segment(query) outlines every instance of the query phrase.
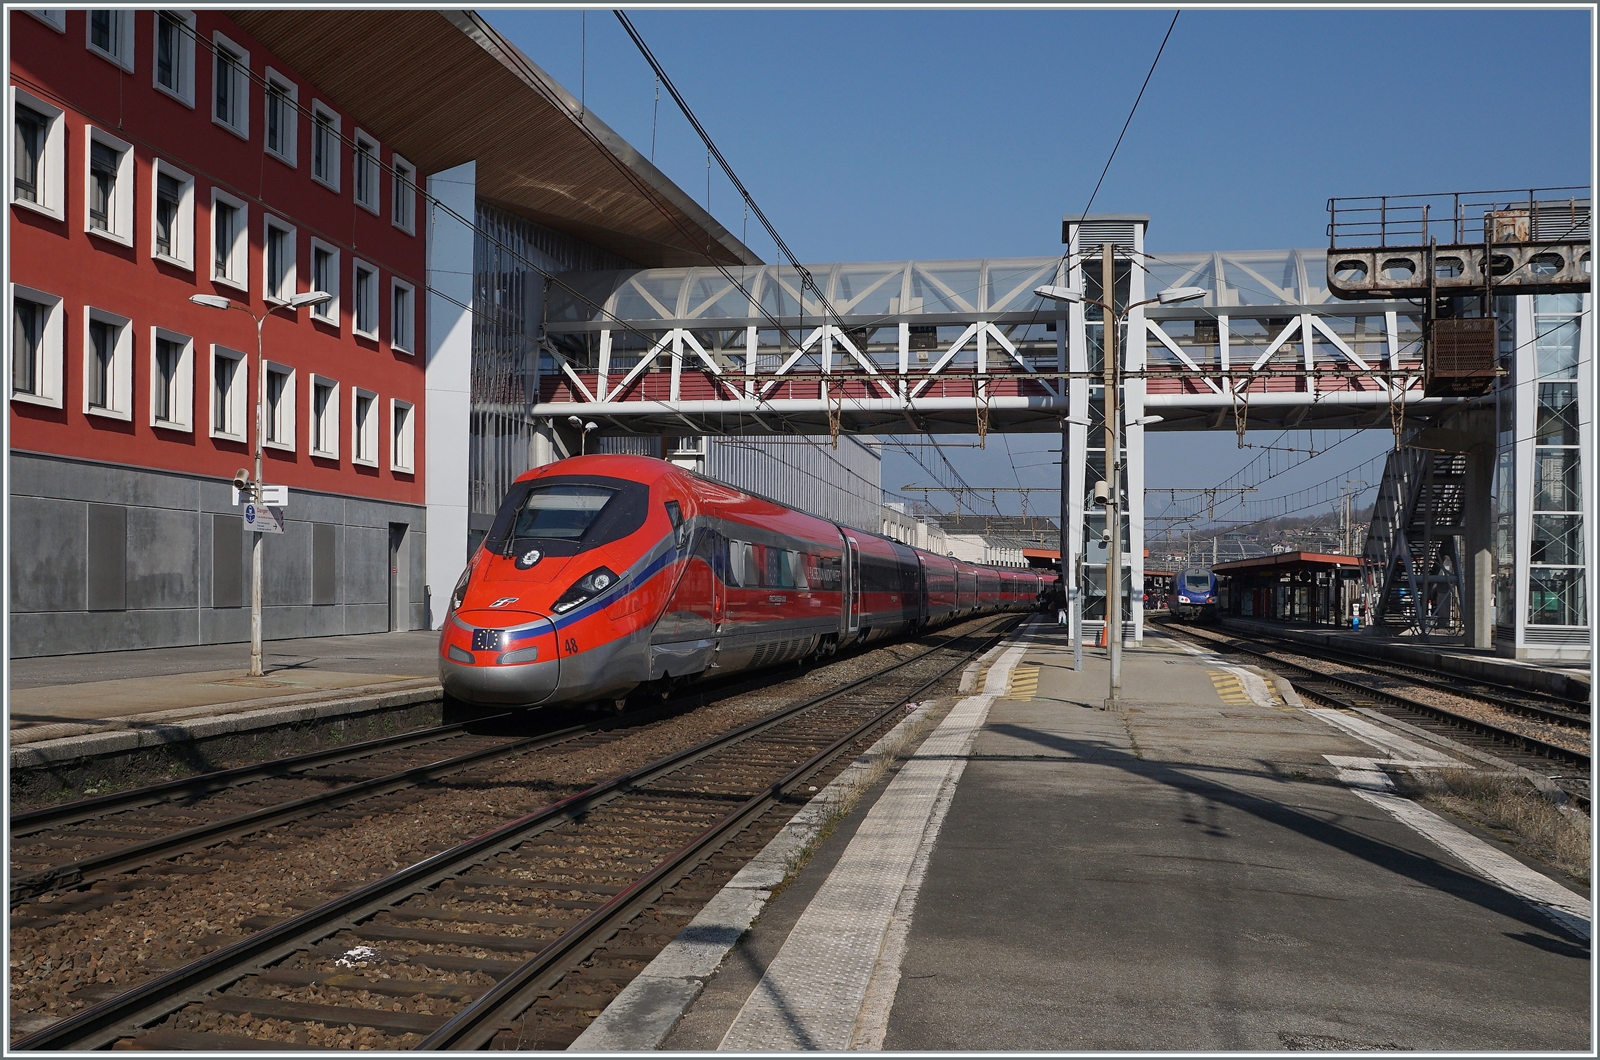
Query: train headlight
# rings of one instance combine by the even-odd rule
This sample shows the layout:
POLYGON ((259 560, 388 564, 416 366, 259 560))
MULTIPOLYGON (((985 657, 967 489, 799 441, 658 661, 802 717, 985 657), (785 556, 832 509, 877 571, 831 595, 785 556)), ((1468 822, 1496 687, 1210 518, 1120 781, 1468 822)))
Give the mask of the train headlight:
POLYGON ((555 613, 563 614, 611 588, 617 581, 617 575, 605 566, 587 573, 557 599, 552 608, 555 613))

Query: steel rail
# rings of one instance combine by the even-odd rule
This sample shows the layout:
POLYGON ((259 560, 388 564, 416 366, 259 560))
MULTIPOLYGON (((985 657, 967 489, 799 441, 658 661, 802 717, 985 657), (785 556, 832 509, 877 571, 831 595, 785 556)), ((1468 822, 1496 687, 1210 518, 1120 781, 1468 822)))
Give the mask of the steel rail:
POLYGON ((257 780, 277 778, 319 767, 358 759, 389 750, 403 749, 444 738, 464 730, 467 723, 454 723, 270 761, 215 771, 138 788, 15 813, 9 817, 10 833, 13 839, 50 827, 76 823, 113 813, 167 802, 179 797, 208 794, 257 780))
POLYGON ((823 694, 795 704, 599 784, 481 834, 159 976, 11 1043, 13 1051, 101 1048, 182 1007, 280 960, 319 940, 358 923, 548 829, 577 817, 714 751, 719 750, 926 657, 947 645, 940 644, 823 694))
POLYGON ((1016 623, 998 632, 910 692, 894 697, 894 701, 709 827, 644 876, 545 947, 538 954, 447 1021, 414 1048, 419 1051, 484 1049, 508 1020, 516 1018, 576 963, 586 958, 609 935, 642 912, 691 870, 705 855, 790 794, 793 788, 907 703, 1015 629, 1016 623))
POLYGON ((11 908, 35 897, 117 872, 142 867, 153 861, 216 844, 224 840, 307 817, 355 802, 420 784, 496 758, 564 741, 616 722, 583 725, 486 748, 353 783, 322 792, 188 828, 99 854, 13 877, 9 891, 11 908))
POLYGON ((1588 704, 1553 695, 1518 688, 1489 680, 1462 675, 1459 684, 1428 677, 1429 671, 1405 663, 1387 659, 1370 659, 1338 649, 1315 645, 1304 645, 1299 642, 1252 631, 1249 636, 1283 646, 1284 650, 1333 662, 1350 665, 1376 673, 1386 670, 1403 672, 1390 674, 1414 684, 1461 697, 1490 703, 1503 709, 1558 724, 1588 726, 1590 722, 1588 704), (1502 692, 1509 692, 1552 703, 1565 705, 1566 709, 1541 706, 1537 703, 1508 698, 1502 692), (1469 685, 1490 687, 1496 691, 1482 691, 1469 685))
POLYGON ((1327 674, 1274 656, 1269 652, 1255 649, 1239 643, 1227 644, 1190 632, 1190 636, 1206 644, 1260 657, 1270 667, 1287 667, 1301 676, 1288 675, 1292 687, 1346 706, 1363 706, 1367 704, 1341 702, 1324 690, 1313 687, 1318 682, 1371 698, 1374 702, 1386 701, 1402 708, 1459 726, 1521 748, 1538 757, 1553 759, 1588 769, 1591 755, 1547 741, 1389 691, 1376 688, 1342 677, 1327 674))

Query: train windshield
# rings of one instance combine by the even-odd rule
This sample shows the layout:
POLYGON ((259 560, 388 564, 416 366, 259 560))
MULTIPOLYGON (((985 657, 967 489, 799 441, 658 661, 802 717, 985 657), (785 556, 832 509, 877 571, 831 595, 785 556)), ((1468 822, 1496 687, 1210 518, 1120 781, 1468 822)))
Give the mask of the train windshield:
POLYGON ((626 536, 643 526, 648 503, 648 486, 619 479, 555 477, 516 483, 505 497, 484 543, 490 551, 508 554, 535 541, 548 555, 572 555, 626 536))
POLYGON ((551 538, 577 541, 592 526, 604 508, 616 494, 615 490, 603 487, 572 485, 558 485, 530 490, 516 518, 514 536, 518 538, 551 538))
POLYGON ((1210 580, 1209 575, 1203 572, 1190 572, 1185 575, 1185 580, 1187 588, 1192 591, 1209 589, 1210 585, 1210 580))

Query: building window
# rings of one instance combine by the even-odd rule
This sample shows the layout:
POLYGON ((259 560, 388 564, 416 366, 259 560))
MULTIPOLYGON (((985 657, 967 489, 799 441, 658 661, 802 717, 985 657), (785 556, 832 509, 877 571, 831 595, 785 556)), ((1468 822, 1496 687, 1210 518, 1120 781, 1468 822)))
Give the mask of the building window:
POLYGON ((274 217, 266 216, 264 220, 263 289, 264 295, 269 301, 286 302, 296 291, 296 231, 292 226, 274 217))
POLYGON ((313 237, 311 241, 311 267, 310 290, 330 294, 330 300, 312 307, 310 311, 312 317, 322 322, 338 327, 340 318, 339 305, 339 250, 313 237))
POLYGON ((415 235, 416 190, 415 177, 415 168, 407 161, 398 155, 391 155, 392 181, 392 224, 409 234, 415 235))
POLYGON ((339 139, 340 119, 337 114, 320 103, 314 102, 312 108, 312 178, 338 193, 340 185, 340 150, 339 139))
POLYGON ((356 259, 353 269, 353 329, 357 334, 376 340, 378 336, 378 275, 375 267, 356 259))
POLYGON ((132 246, 132 224, 133 154, 130 144, 93 127, 86 127, 86 230, 94 235, 132 246))
POLYGON ((352 426, 352 459, 354 463, 377 467, 377 393, 353 387, 352 426))
POLYGON ((65 9, 29 9, 27 13, 58 32, 64 33, 66 28, 65 9))
POLYGON ((132 347, 131 324, 128 318, 87 306, 85 313, 84 394, 83 409, 85 413, 127 420, 131 418, 132 347))
POLYGON ((265 444, 271 447, 290 451, 294 449, 295 432, 294 383, 294 370, 284 365, 268 362, 263 365, 263 380, 265 444))
POLYGON ((411 354, 415 352, 413 342, 415 316, 414 299, 414 286, 396 278, 391 280, 391 332, 390 345, 396 351, 411 354))
POLYGON ((247 385, 244 366, 246 354, 213 344, 211 362, 212 370, 210 419, 212 436, 238 442, 245 442, 246 421, 247 385))
POLYGON ((193 268, 193 212, 194 182, 192 177, 157 158, 154 165, 151 256, 188 269, 193 268))
POLYGON ((193 383, 193 342, 190 337, 158 328, 152 328, 151 351, 151 425, 169 430, 192 431, 193 383))
POLYGON ((61 297, 17 285, 12 285, 12 400, 61 408, 63 347, 61 297))
POLYGON ((265 148, 267 152, 292 167, 297 166, 297 125, 298 111, 297 100, 298 90, 297 85, 268 68, 266 76, 265 114, 265 148))
POLYGON ((10 92, 14 126, 14 172, 12 201, 60 220, 64 218, 64 127, 61 110, 19 89, 12 88, 10 92))
POLYGON ((243 138, 249 139, 249 54, 220 33, 214 33, 213 96, 213 120, 243 138))
POLYGON ((132 10, 90 10, 87 20, 88 34, 87 47, 130 73, 133 69, 133 35, 132 10))
POLYGON ((375 214, 380 211, 379 143, 357 128, 354 134, 354 159, 353 163, 354 195, 357 204, 375 214))
POLYGON ((247 222, 248 208, 243 201, 214 188, 212 194, 212 281, 227 284, 248 292, 247 262, 248 254, 247 222))
POLYGON ((194 60, 195 16, 189 12, 157 11, 155 19, 154 87, 192 108, 194 104, 194 60))
POLYGON ((414 469, 414 433, 413 420, 414 408, 412 403, 391 399, 391 470, 399 472, 412 473, 414 469))
POLYGON ((310 447, 312 455, 327 458, 337 459, 339 451, 339 424, 338 385, 336 381, 313 375, 311 379, 311 432, 310 447))

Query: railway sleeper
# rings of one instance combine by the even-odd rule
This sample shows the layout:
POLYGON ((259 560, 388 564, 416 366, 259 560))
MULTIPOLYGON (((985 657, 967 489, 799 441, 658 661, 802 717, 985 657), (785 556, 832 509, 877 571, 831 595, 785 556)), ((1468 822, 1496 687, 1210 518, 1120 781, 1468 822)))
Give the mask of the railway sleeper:
POLYGON ((327 1027, 366 1026, 397 1036, 410 1033, 426 1035, 447 1021, 447 1015, 430 1015, 374 1009, 350 1008, 268 998, 224 994, 212 997, 204 1003, 204 1009, 227 1014, 305 1023, 320 1023, 327 1027))

